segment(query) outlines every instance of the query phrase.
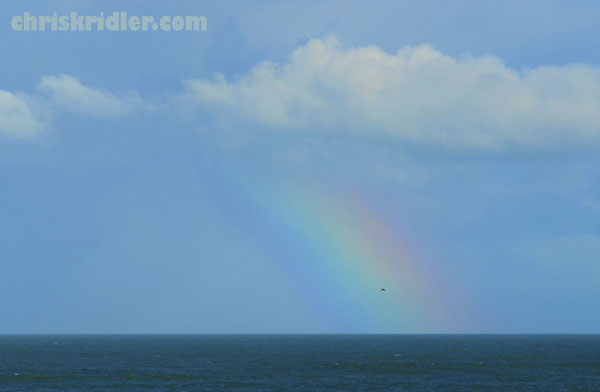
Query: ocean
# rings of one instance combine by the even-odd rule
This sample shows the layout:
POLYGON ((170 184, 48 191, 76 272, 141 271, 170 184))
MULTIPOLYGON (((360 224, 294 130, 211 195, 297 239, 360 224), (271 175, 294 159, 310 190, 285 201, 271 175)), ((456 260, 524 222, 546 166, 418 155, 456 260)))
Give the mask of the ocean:
POLYGON ((600 391, 600 335, 0 335, 0 391, 600 391))

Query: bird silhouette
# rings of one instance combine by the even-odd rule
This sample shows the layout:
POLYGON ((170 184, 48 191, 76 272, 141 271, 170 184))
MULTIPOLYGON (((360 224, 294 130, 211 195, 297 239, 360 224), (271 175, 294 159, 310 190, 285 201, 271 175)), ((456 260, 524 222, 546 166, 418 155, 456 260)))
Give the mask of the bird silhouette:
POLYGON ((387 290, 385 288, 381 288, 381 291, 384 292, 387 290))

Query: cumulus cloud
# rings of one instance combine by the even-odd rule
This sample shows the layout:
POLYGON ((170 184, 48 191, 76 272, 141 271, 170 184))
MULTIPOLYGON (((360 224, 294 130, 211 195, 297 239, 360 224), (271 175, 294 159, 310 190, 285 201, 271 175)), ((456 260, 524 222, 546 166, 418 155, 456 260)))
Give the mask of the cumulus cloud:
POLYGON ((135 91, 119 92, 111 92, 85 86, 75 77, 63 74, 59 76, 46 76, 41 79, 35 94, 16 94, 8 91, 0 90, 0 136, 4 136, 20 138, 32 138, 49 126, 53 117, 58 114, 67 113, 97 118, 102 117, 114 117, 128 115, 137 109, 150 107, 135 91))
POLYGON ((383 134, 408 141, 434 144, 457 148, 502 149, 512 146, 537 148, 568 144, 583 144, 600 141, 600 69, 587 65, 545 66, 532 69, 516 70, 507 66, 495 56, 476 57, 468 55, 456 58, 445 55, 428 45, 401 48, 396 54, 389 54, 374 46, 343 50, 335 37, 315 39, 296 49, 285 64, 265 61, 230 82, 218 73, 213 80, 198 79, 186 82, 186 96, 217 113, 255 122, 272 129, 383 134))
POLYGON ((130 113, 135 109, 143 105, 143 101, 136 92, 131 91, 120 93, 115 93, 89 87, 82 84, 74 76, 64 75, 57 76, 47 76, 43 77, 38 85, 38 89, 48 96, 49 102, 53 110, 95 117, 112 117, 126 115, 130 113))
POLYGON ((18 96, 7 91, 0 90, 0 134, 6 136, 20 138, 29 138, 34 136, 44 128, 44 122, 35 116, 28 98, 24 96, 18 96))

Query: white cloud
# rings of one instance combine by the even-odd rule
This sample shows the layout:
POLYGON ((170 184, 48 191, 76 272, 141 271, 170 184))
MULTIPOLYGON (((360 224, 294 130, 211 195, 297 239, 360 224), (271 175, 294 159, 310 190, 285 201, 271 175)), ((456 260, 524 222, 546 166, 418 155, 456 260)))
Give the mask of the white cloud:
POLYGON ((235 115, 275 129, 386 134, 404 140, 447 146, 453 148, 503 149, 512 146, 531 148, 543 148, 567 144, 584 144, 600 142, 600 69, 586 65, 548 66, 518 71, 508 67, 499 59, 492 56, 451 58, 427 45, 405 47, 391 55, 374 46, 342 50, 336 38, 314 39, 295 50, 284 65, 265 61, 233 81, 226 81, 222 75, 216 75, 214 80, 191 80, 186 83, 187 97, 223 115, 235 115))
POLYGON ((15 95, 7 91, 0 90, 0 135, 19 138, 29 138, 33 137, 45 127, 44 122, 39 119, 34 115, 29 103, 27 97, 15 95))
POLYGON ((135 91, 120 92, 116 93, 89 87, 82 84, 74 76, 65 75, 43 77, 37 87, 36 93, 32 95, 16 94, 8 91, 0 90, 0 136, 27 138, 33 138, 50 125, 53 116, 62 113, 70 113, 90 117, 114 117, 127 115, 138 108, 150 108, 151 106, 142 100, 135 91))
POLYGON ((112 117, 126 115, 132 112, 134 109, 143 105, 143 101, 136 92, 131 91, 120 93, 115 93, 85 86, 78 81, 75 77, 63 74, 57 77, 53 76, 45 76, 38 85, 38 89, 47 95, 53 111, 58 111, 90 116, 95 117, 112 117))

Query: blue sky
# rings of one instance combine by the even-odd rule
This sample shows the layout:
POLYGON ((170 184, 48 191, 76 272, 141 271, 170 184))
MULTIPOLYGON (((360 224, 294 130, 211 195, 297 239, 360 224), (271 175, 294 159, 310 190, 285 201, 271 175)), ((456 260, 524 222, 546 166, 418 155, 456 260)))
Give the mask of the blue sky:
POLYGON ((155 6, 142 1, 96 1, 22 2, 3 6, 0 47, 0 333, 143 332, 599 332, 600 315, 596 310, 600 296, 600 157, 600 34, 600 5, 592 1, 331 1, 175 1, 155 6), (403 234, 401 240, 416 244, 434 270, 445 272, 470 314, 457 326, 369 325, 358 310, 353 324, 334 312, 325 320, 314 312, 318 299, 294 289, 294 276, 285 273, 301 248, 268 242, 277 230, 252 204, 242 189, 276 189, 283 186, 300 187, 307 182, 335 189, 355 188, 403 234), (39 15, 124 11, 138 15, 206 15, 210 27, 206 33, 144 32, 14 32, 9 19, 26 11, 39 15))

